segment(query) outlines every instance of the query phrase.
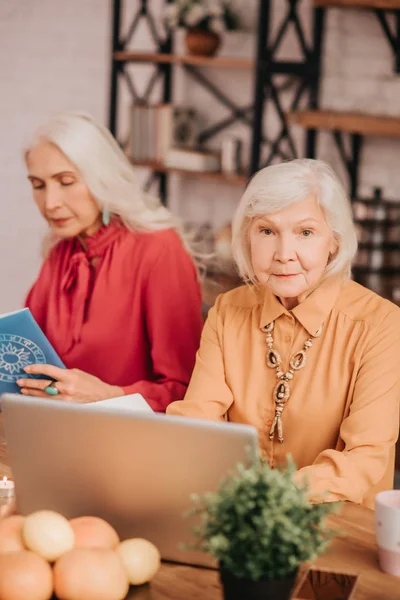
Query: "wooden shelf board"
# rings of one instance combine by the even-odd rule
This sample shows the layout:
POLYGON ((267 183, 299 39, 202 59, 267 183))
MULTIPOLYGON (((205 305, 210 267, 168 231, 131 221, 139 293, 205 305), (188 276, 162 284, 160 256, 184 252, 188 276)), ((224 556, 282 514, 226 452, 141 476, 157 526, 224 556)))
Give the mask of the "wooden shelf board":
POLYGON ((378 116, 347 112, 321 111, 314 110, 306 111, 292 112, 288 113, 289 122, 303 126, 307 129, 328 130, 336 130, 344 132, 368 135, 394 137, 400 137, 400 118, 387 116, 378 116))
POLYGON ((353 202, 361 203, 364 205, 376 207, 378 206, 382 206, 388 209, 392 208, 396 210, 400 209, 400 201, 386 200, 381 198, 377 199, 372 197, 373 198, 368 198, 356 197, 353 202))
POLYGON ((400 275, 400 267, 384 267, 376 268, 368 266, 362 266, 352 265, 352 271, 354 275, 362 276, 363 275, 373 275, 373 274, 385 276, 385 275, 390 276, 400 275))
POLYGON ((392 242, 383 242, 379 244, 375 244, 370 242, 358 242, 358 250, 378 251, 382 251, 396 252, 400 252, 400 244, 392 242))
POLYGON ((235 185, 245 185, 248 179, 246 175, 228 174, 220 172, 211 172, 195 171, 177 168, 169 167, 159 162, 150 160, 146 161, 137 161, 131 160, 131 163, 135 166, 149 168, 156 172, 169 173, 174 173, 184 175, 190 177, 208 180, 212 180, 235 185))
POLYGON ((373 8, 388 9, 400 9, 400 0, 314 0, 314 7, 332 7, 355 8, 365 8, 369 9, 373 8))
POLYGON ((254 59, 227 57, 207 57, 191 55, 183 55, 160 53, 149 53, 122 51, 118 51, 114 53, 114 59, 123 62, 138 62, 147 63, 191 65, 196 66, 228 68, 245 69, 253 69, 255 64, 254 59))
POLYGON ((387 219, 382 220, 374 219, 366 219, 354 218, 354 222, 359 225, 368 228, 374 228, 378 229, 381 228, 385 228, 398 227, 400 224, 400 219, 394 219, 391 220, 387 219))

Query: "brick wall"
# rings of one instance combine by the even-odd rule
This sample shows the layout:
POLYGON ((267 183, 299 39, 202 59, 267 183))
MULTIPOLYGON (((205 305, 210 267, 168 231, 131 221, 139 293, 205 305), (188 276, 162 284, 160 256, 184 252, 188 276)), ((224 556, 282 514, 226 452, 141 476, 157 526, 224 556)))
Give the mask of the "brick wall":
MULTIPOLYGON (((0 0, 0 67, 1 79, 0 102, 0 196, 2 215, 0 222, 0 272, 3 284, 0 296, 0 312, 19 307, 40 263, 39 246, 43 225, 33 205, 21 158, 21 149, 28 134, 49 114, 66 109, 81 109, 91 113, 102 122, 107 122, 110 36, 110 0, 34 0, 0 0)), ((326 108, 357 110, 373 113, 397 115, 399 110, 400 77, 393 72, 392 55, 375 18, 367 12, 331 9, 329 13, 324 58, 324 77, 321 90, 322 106, 326 108)), ((172 182, 171 206, 185 218, 201 222, 209 220, 217 227, 228 220, 240 196, 239 188, 175 177, 172 182)), ((373 186, 382 186, 385 197, 400 199, 400 173, 397 167, 400 142, 384 139, 369 139, 364 149, 361 176, 361 193, 370 196, 373 186)), ((175 97, 178 102, 198 106, 205 124, 227 115, 227 111, 213 100, 209 94, 195 85, 188 85, 187 76, 177 69, 175 77, 175 97)), ((221 54, 250 56, 254 48, 254 36, 251 31, 256 23, 257 0, 236 0, 248 32, 227 34, 221 54)), ((253 82, 251 73, 236 71, 210 71, 209 77, 224 88, 240 106, 246 105, 251 98, 253 82)), ((345 178, 334 146, 326 136, 321 135, 321 156, 332 163, 345 178)), ((143 27, 134 45, 139 49, 150 48, 148 33, 143 27)), ((281 50, 286 59, 297 55, 297 45, 289 39, 281 50)), ((284 0, 275 0, 275 25, 286 9, 284 0)), ((248 135, 248 128, 236 124, 231 131, 245 139, 248 135)), ((278 127, 272 110, 266 122, 270 131, 278 127)), ((144 85, 149 69, 136 70, 140 83, 144 85)), ((307 16, 310 9, 310 1, 302 0, 302 13, 307 16)), ((159 13, 160 0, 154 0, 154 15, 159 13)), ((125 93, 121 108, 128 108, 129 99, 125 93)), ((128 13, 136 0, 125 0, 128 13)), ((182 47, 182 40, 178 38, 178 49, 182 47)))

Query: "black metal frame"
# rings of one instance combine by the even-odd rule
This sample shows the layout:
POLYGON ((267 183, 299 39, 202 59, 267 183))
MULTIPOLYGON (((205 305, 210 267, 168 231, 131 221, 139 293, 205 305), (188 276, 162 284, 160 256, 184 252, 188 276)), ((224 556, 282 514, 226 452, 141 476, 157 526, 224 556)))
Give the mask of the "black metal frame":
MULTIPOLYGON (((333 138, 349 177, 349 193, 352 200, 358 198, 359 180, 359 169, 364 136, 360 134, 346 134, 338 130, 332 132, 333 138), (350 141, 350 151, 346 151, 345 146, 345 140, 346 136, 350 141)), ((371 10, 376 16, 382 28, 384 34, 389 43, 394 55, 396 73, 400 73, 400 10, 373 8, 365 10, 371 10), (389 15, 394 15, 395 19, 395 32, 392 31, 388 18, 389 15)), ((314 10, 314 50, 321 56, 323 32, 323 23, 325 18, 325 14, 328 8, 319 8, 314 10)), ((307 130, 307 139, 306 156, 315 158, 316 154, 317 134, 317 130, 307 130)), ((319 75, 314 78, 315 86, 311 93, 310 102, 310 108, 314 109, 318 109, 318 86, 320 78, 319 75)), ((315 72, 319 73, 320 65, 315 65, 315 72)))
MULTIPOLYGON (((350 154, 346 153, 344 146, 344 134, 338 130, 333 133, 335 142, 348 173, 349 179, 350 197, 352 200, 358 198, 359 171, 361 154, 364 136, 357 134, 350 134, 351 150, 350 154)), ((394 65, 396 73, 400 73, 400 10, 375 8, 371 9, 376 16, 384 34, 392 50, 394 57, 394 65), (388 19, 389 14, 395 15, 395 33, 392 32, 388 19)))
MULTIPOLYGON (((113 0, 112 52, 112 65, 110 96, 109 125, 111 131, 115 136, 117 124, 117 102, 118 80, 121 75, 125 78, 133 99, 139 102, 147 102, 153 90, 155 84, 160 76, 164 76, 163 95, 163 102, 170 102, 172 93, 172 66, 169 64, 155 64, 155 69, 149 81, 144 94, 140 97, 135 87, 134 82, 127 70, 125 62, 116 60, 114 57, 115 52, 126 50, 128 45, 131 41, 142 19, 146 20, 154 43, 159 53, 172 53, 173 41, 172 36, 160 37, 156 27, 154 19, 148 5, 148 0, 140 0, 140 5, 134 16, 126 37, 122 40, 121 33, 121 15, 123 3, 122 0, 113 0)), ((165 0, 168 4, 174 0, 165 0)))
POLYGON ((349 134, 351 146, 351 150, 350 153, 346 152, 344 140, 344 133, 336 129, 333 133, 334 140, 338 149, 344 165, 348 173, 349 179, 349 193, 351 199, 355 199, 358 195, 359 175, 359 168, 361 152, 363 140, 363 136, 359 134, 349 134))
MULTIPOLYGON (((316 8, 313 12, 313 33, 311 46, 307 43, 298 11, 300 0, 287 0, 287 12, 273 38, 270 27, 272 4, 271 0, 260 0, 259 7, 257 42, 256 71, 254 94, 253 132, 250 163, 250 176, 262 166, 268 166, 276 157, 282 157, 282 143, 286 142, 289 147, 289 154, 283 158, 296 158, 297 152, 290 129, 286 112, 283 108, 280 96, 280 89, 275 81, 277 75, 292 75, 295 85, 295 92, 288 111, 295 111, 304 97, 308 92, 308 104, 310 108, 317 108, 321 66, 321 53, 324 25, 324 9, 316 8), (265 161, 261 159, 263 143, 262 135, 266 105, 273 104, 278 113, 281 124, 280 132, 270 144, 270 148, 265 161), (280 46, 291 25, 293 25, 302 53, 301 61, 281 61, 277 56, 280 46)), ((309 131, 306 135, 306 155, 311 156, 315 155, 316 139, 316 131, 309 131)))
MULTIPOLYGON (((190 77, 205 88, 213 97, 230 110, 230 115, 200 132, 199 143, 204 143, 237 121, 244 123, 252 129, 250 150, 249 177, 262 166, 266 166, 276 159, 296 158, 297 152, 287 116, 281 100, 282 87, 276 81, 277 76, 286 75, 291 79, 294 92, 289 111, 295 111, 307 95, 307 106, 311 109, 317 109, 321 74, 321 61, 326 12, 328 8, 313 8, 312 41, 307 43, 298 9, 302 0, 286 0, 287 10, 273 37, 270 27, 272 0, 259 0, 259 7, 253 103, 247 106, 239 106, 225 93, 205 76, 199 67, 185 63, 183 67, 190 77), (277 58, 278 51, 289 29, 293 25, 301 50, 301 61, 283 61, 277 58), (262 132, 266 108, 275 106, 281 124, 280 131, 274 139, 262 132), (266 150, 266 158, 262 161, 262 152, 266 150), (289 148, 283 149, 283 143, 289 148)), ((123 40, 121 33, 122 0, 113 0, 112 53, 109 126, 115 136, 117 127, 117 102, 119 81, 123 78, 128 86, 133 99, 139 102, 147 102, 157 81, 162 77, 163 101, 170 102, 172 98, 172 65, 168 63, 154 64, 154 70, 143 95, 139 96, 125 62, 114 59, 114 52, 126 50, 142 18, 146 20, 158 53, 171 53, 173 49, 173 36, 160 37, 149 6, 151 0, 137 0, 138 6, 127 34, 123 40)), ((350 135, 350 151, 345 150, 345 133, 334 130, 333 137, 349 176, 351 198, 356 198, 358 191, 359 167, 363 138, 359 133, 350 135)), ((400 72, 400 10, 386 9, 370 9, 375 13, 394 54, 397 72, 400 72), (395 32, 388 21, 389 14, 395 15, 395 32)), ((316 156, 318 131, 309 128, 305 135, 305 155, 312 158, 316 156)), ((153 172, 147 183, 147 188, 155 180, 159 181, 159 192, 163 202, 167 202, 167 172, 153 172)))
MULTIPOLYGON (((112 50, 110 98, 109 107, 109 128, 115 137, 117 133, 118 111, 118 87, 121 79, 125 80, 133 100, 140 102, 147 103, 157 81, 162 77, 162 101, 166 103, 172 102, 172 64, 154 64, 154 69, 143 95, 138 94, 134 82, 127 69, 126 63, 115 59, 114 53, 126 50, 142 19, 147 22, 157 53, 171 53, 173 49, 173 37, 167 33, 164 38, 160 36, 147 0, 140 0, 140 4, 133 18, 127 34, 123 40, 121 33, 121 17, 123 5, 122 0, 113 0, 112 50)), ((159 185, 159 194, 162 201, 166 205, 168 192, 168 181, 166 172, 152 172, 145 186, 147 189, 157 178, 159 185)), ((168 4, 174 0, 165 0, 168 4)))
MULTIPOLYGON (((289 110, 296 110, 304 92, 308 91, 308 109, 318 110, 322 47, 327 8, 319 7, 313 9, 312 40, 309 46, 305 41, 297 11, 300 0, 287 0, 288 10, 274 37, 270 30, 272 0, 261 0, 259 7, 259 26, 257 40, 257 58, 254 97, 253 133, 251 151, 250 175, 255 172, 262 166, 268 166, 276 157, 282 141, 287 141, 294 159, 297 153, 292 141, 287 117, 282 108, 277 87, 274 80, 278 74, 290 74, 299 81, 296 95, 289 110), (281 131, 272 144, 272 148, 265 161, 261 160, 263 122, 266 112, 273 103, 277 109, 281 122, 281 131), (294 63, 281 62, 277 57, 277 50, 290 24, 294 25, 302 53, 302 61, 294 63)), ((331 133, 349 177, 350 197, 358 200, 360 158, 363 144, 363 136, 357 133, 349 134, 336 130, 331 133)), ((396 71, 400 73, 400 11, 373 9, 394 53, 396 71), (392 30, 387 17, 389 12, 395 14, 395 34, 392 30)), ((369 265, 361 267, 356 266, 353 271, 358 281, 372 274, 391 275, 400 273, 398 267, 385 267, 373 268, 369 265)), ((315 159, 317 151, 318 130, 306 129, 305 156, 315 159)), ((399 244, 385 242, 377 247, 374 243, 360 243, 360 250, 371 252, 378 250, 394 252, 399 252, 399 244)), ((360 226, 369 227, 368 221, 361 221, 360 226)), ((380 201, 380 192, 375 199, 376 203, 380 201)))
MULTIPOLYGON (((268 151, 267 165, 277 157, 281 159, 288 159, 296 156, 296 150, 279 94, 288 85, 280 86, 274 81, 275 75, 287 75, 296 80, 296 88, 290 110, 295 110, 308 90, 310 94, 310 106, 316 105, 319 85, 323 16, 321 9, 315 9, 314 38, 312 48, 308 47, 297 8, 300 0, 288 0, 288 12, 281 24, 274 40, 268 42, 271 5, 270 0, 259 0, 259 12, 254 100, 252 104, 247 106, 239 106, 225 93, 206 77, 200 69, 194 65, 184 64, 183 68, 195 81, 209 91, 212 96, 231 111, 230 115, 201 131, 199 135, 199 144, 204 143, 237 121, 244 123, 252 130, 251 152, 249 173, 250 177, 259 167, 261 147, 265 147, 268 151), (277 61, 275 57, 291 23, 294 27, 303 53, 303 61, 277 61), (267 99, 275 106, 281 121, 281 129, 279 134, 274 140, 262 132, 264 104, 267 99), (282 147, 284 140, 288 143, 289 151, 285 151, 282 147)), ((149 8, 149 0, 141 0, 125 38, 121 38, 121 22, 122 0, 114 0, 112 48, 113 53, 111 79, 109 124, 111 132, 116 135, 118 111, 117 102, 119 80, 124 77, 133 99, 139 102, 147 102, 158 78, 163 76, 163 101, 170 102, 172 95, 172 64, 157 64, 143 95, 139 95, 124 61, 115 60, 114 53, 118 51, 124 51, 133 37, 141 19, 146 19, 158 53, 172 53, 173 37, 160 38, 149 8)), ((147 187, 158 177, 160 184, 160 195, 164 203, 167 199, 167 173, 152 173, 147 183, 147 187)), ((307 147, 313 151, 315 145, 315 133, 307 132, 307 147)))
MULTIPOLYGON (((210 92, 212 96, 232 112, 229 116, 208 127, 199 133, 198 139, 199 145, 204 143, 237 121, 240 121, 252 129, 253 127, 253 120, 251 116, 253 109, 253 104, 241 108, 234 102, 202 73, 200 69, 192 65, 184 64, 183 67, 188 74, 201 85, 210 92)), ((261 141, 268 145, 272 145, 272 141, 266 136, 262 134, 261 141)), ((288 157, 285 153, 279 152, 280 157, 284 159, 288 157)))
POLYGON ((396 73, 400 73, 400 10, 390 9, 382 9, 376 8, 371 10, 373 10, 375 14, 392 51, 394 58, 394 66, 396 73), (389 14, 393 14, 395 18, 395 32, 392 32, 388 19, 389 14))
MULTIPOLYGON (((225 93, 205 76, 199 68, 188 64, 182 65, 187 73, 230 111, 230 115, 200 132, 199 143, 205 142, 238 120, 252 128, 249 176, 255 173, 261 166, 268 165, 277 158, 284 159, 297 157, 297 152, 280 95, 288 88, 287 81, 282 87, 276 80, 277 76, 287 75, 293 85, 294 93, 289 110, 294 112, 307 94, 307 107, 314 110, 318 109, 322 47, 325 25, 326 8, 313 8, 312 38, 311 43, 307 43, 298 10, 301 0, 286 0, 287 12, 273 37, 270 28, 272 0, 259 0, 259 10, 253 102, 251 106, 239 106, 225 93), (283 61, 278 58, 278 50, 290 26, 293 26, 301 49, 301 61, 283 61), (274 139, 264 134, 263 127, 265 112, 271 106, 275 107, 280 120, 280 131, 274 139), (267 149, 266 161, 261 159, 262 152, 267 149), (289 146, 289 152, 282 149, 283 142, 289 146)), ((126 50, 141 20, 146 19, 158 53, 171 53, 173 49, 172 36, 160 37, 149 7, 149 0, 136 0, 140 3, 124 40, 121 36, 121 22, 122 0, 113 0, 112 53, 109 125, 112 132, 116 136, 118 89, 120 79, 125 79, 133 99, 147 103, 157 81, 162 77, 164 102, 172 102, 172 65, 168 63, 153 63, 155 69, 142 96, 138 93, 124 61, 115 60, 114 52, 126 50)), ((349 177, 351 199, 358 199, 359 169, 363 138, 361 134, 349 134, 336 130, 331 133, 349 177), (346 135, 350 138, 349 150, 345 148, 346 135)), ((386 9, 370 9, 375 13, 394 54, 396 71, 400 74, 400 10, 386 9), (395 14, 395 32, 388 21, 389 14, 395 14)), ((168 173, 153 171, 148 180, 147 187, 158 179, 160 197, 166 204, 168 173)), ((305 155, 312 158, 316 157, 318 130, 308 129, 305 135, 305 155)), ((387 267, 373 269, 369 266, 354 268, 358 280, 372 273, 389 274, 399 273, 397 268, 387 267)), ((378 248, 398 252, 398 244, 384 243, 378 248)), ((377 250, 374 244, 364 242, 360 247, 364 250, 377 250)), ((362 221, 362 225, 368 228, 368 221, 362 221)), ((375 202, 380 201, 377 195, 375 202)))

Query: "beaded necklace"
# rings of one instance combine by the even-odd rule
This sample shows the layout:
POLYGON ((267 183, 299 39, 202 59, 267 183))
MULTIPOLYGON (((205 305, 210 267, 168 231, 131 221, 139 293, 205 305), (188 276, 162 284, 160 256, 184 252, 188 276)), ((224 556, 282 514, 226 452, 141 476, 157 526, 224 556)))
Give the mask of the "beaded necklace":
POLYGON ((274 321, 273 321, 261 329, 267 334, 266 341, 268 348, 266 360, 267 366, 276 370, 278 381, 273 391, 273 398, 275 406, 275 416, 269 434, 270 441, 274 439, 275 430, 277 430, 279 443, 283 443, 283 428, 281 416, 284 408, 291 394, 289 381, 293 379, 295 372, 303 368, 306 363, 306 353, 313 344, 312 340, 320 336, 322 332, 322 325, 315 334, 310 336, 304 343, 303 349, 295 353, 289 360, 290 368, 285 374, 280 368, 281 362, 281 356, 273 347, 273 339, 272 334, 274 327, 274 321))

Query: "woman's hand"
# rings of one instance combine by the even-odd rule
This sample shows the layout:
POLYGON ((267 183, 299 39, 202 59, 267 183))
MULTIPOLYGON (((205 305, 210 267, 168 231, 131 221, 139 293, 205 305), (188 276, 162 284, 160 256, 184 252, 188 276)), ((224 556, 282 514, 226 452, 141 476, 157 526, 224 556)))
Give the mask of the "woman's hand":
POLYGON ((68 402, 87 403, 124 395, 122 388, 105 383, 98 378, 94 376, 77 369, 63 369, 50 365, 38 365, 29 365, 24 370, 26 373, 34 375, 44 375, 50 377, 53 381, 42 379, 31 378, 27 379, 19 379, 17 382, 21 389, 21 393, 27 395, 56 399, 68 402), (43 390, 50 385, 58 390, 58 394, 53 396, 48 394, 43 390))

